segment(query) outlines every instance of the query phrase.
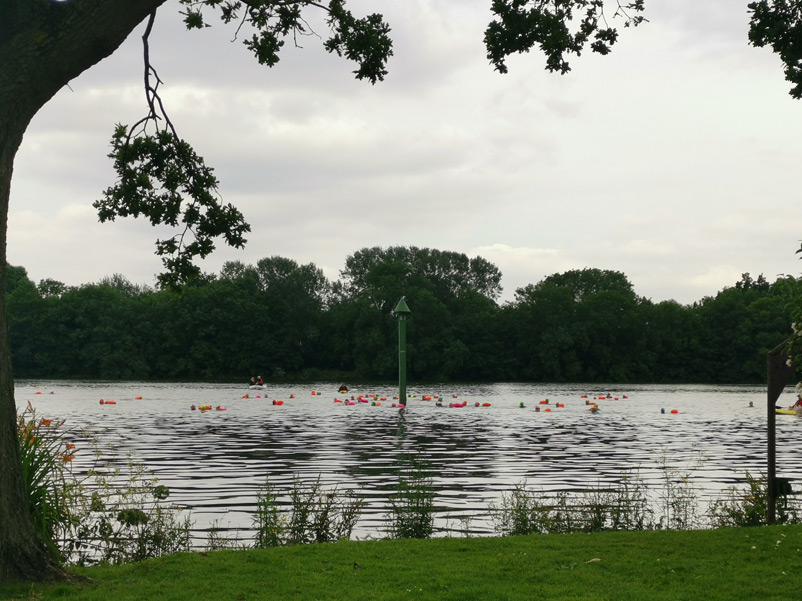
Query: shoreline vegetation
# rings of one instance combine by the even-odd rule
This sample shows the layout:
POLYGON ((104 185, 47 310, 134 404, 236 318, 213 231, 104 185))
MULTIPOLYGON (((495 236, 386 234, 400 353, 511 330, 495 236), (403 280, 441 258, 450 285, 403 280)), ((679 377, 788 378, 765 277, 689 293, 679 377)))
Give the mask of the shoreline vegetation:
POLYGON ((422 599, 462 601, 496 599, 547 599, 551 601, 706 600, 760 599, 764 601, 786 601, 797 597, 802 583, 802 572, 799 568, 802 545, 802 526, 796 525, 692 531, 607 532, 517 536, 502 538, 452 538, 420 540, 349 541, 268 549, 181 553, 130 564, 69 569, 89 581, 53 584, 0 584, 0 598, 9 600, 154 601, 240 600, 244 601, 309 600, 388 601, 422 599))

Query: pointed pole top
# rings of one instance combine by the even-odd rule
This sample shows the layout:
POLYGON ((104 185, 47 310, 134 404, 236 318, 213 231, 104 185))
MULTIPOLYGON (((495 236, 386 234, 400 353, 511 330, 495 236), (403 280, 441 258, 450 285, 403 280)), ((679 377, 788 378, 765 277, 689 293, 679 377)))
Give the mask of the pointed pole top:
POLYGON ((395 314, 407 314, 411 313, 411 312, 405 301, 405 297, 402 297, 399 301, 394 311, 395 314))

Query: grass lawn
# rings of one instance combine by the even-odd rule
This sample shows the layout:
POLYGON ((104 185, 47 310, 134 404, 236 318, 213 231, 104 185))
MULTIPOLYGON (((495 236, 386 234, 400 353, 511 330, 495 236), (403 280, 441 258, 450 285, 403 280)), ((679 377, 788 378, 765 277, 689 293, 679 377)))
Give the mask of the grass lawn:
POLYGON ((768 600, 786 601, 802 597, 802 525, 698 531, 607 532, 590 534, 538 535, 503 538, 453 538, 429 540, 391 540, 335 543, 259 550, 231 550, 173 555, 134 564, 74 569, 75 573, 91 578, 89 583, 52 585, 0 584, 0 599, 116 601, 195 601, 330 600, 359 601, 431 599, 459 601, 539 599, 553 601, 768 600))

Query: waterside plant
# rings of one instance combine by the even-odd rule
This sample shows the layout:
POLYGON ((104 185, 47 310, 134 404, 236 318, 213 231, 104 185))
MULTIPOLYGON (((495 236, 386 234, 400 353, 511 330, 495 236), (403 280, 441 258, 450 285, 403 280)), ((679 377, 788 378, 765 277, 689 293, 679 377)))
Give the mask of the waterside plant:
POLYGON ((364 505, 364 499, 350 490, 340 493, 336 487, 332 489, 323 489, 319 476, 315 482, 305 484, 296 475, 290 495, 290 512, 282 512, 278 494, 267 478, 260 489, 257 498, 256 512, 252 520, 256 533, 254 548, 265 548, 287 545, 330 542, 350 538, 364 505))

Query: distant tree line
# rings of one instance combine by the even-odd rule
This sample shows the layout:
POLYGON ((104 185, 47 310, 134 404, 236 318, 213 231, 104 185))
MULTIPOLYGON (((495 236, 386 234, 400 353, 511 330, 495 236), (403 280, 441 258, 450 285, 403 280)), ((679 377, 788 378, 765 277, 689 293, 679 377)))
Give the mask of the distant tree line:
POLYGON ((74 288, 53 280, 31 281, 23 267, 9 266, 6 293, 15 377, 22 378, 68 378, 125 380, 244 381, 254 374, 273 379, 392 380, 397 377, 397 321, 391 312, 403 296, 412 311, 407 324, 408 377, 418 381, 505 381, 615 383, 762 383, 766 378, 766 352, 788 338, 792 326, 781 285, 745 274, 738 283, 688 306, 670 300, 657 303, 637 295, 622 272, 594 269, 570 270, 516 290, 513 301, 499 304, 501 271, 485 259, 452 252, 413 247, 364 248, 349 256, 337 282, 329 281, 318 267, 275 256, 251 265, 229 261, 218 275, 204 275, 185 288, 182 294, 132 284, 120 274, 74 288))

